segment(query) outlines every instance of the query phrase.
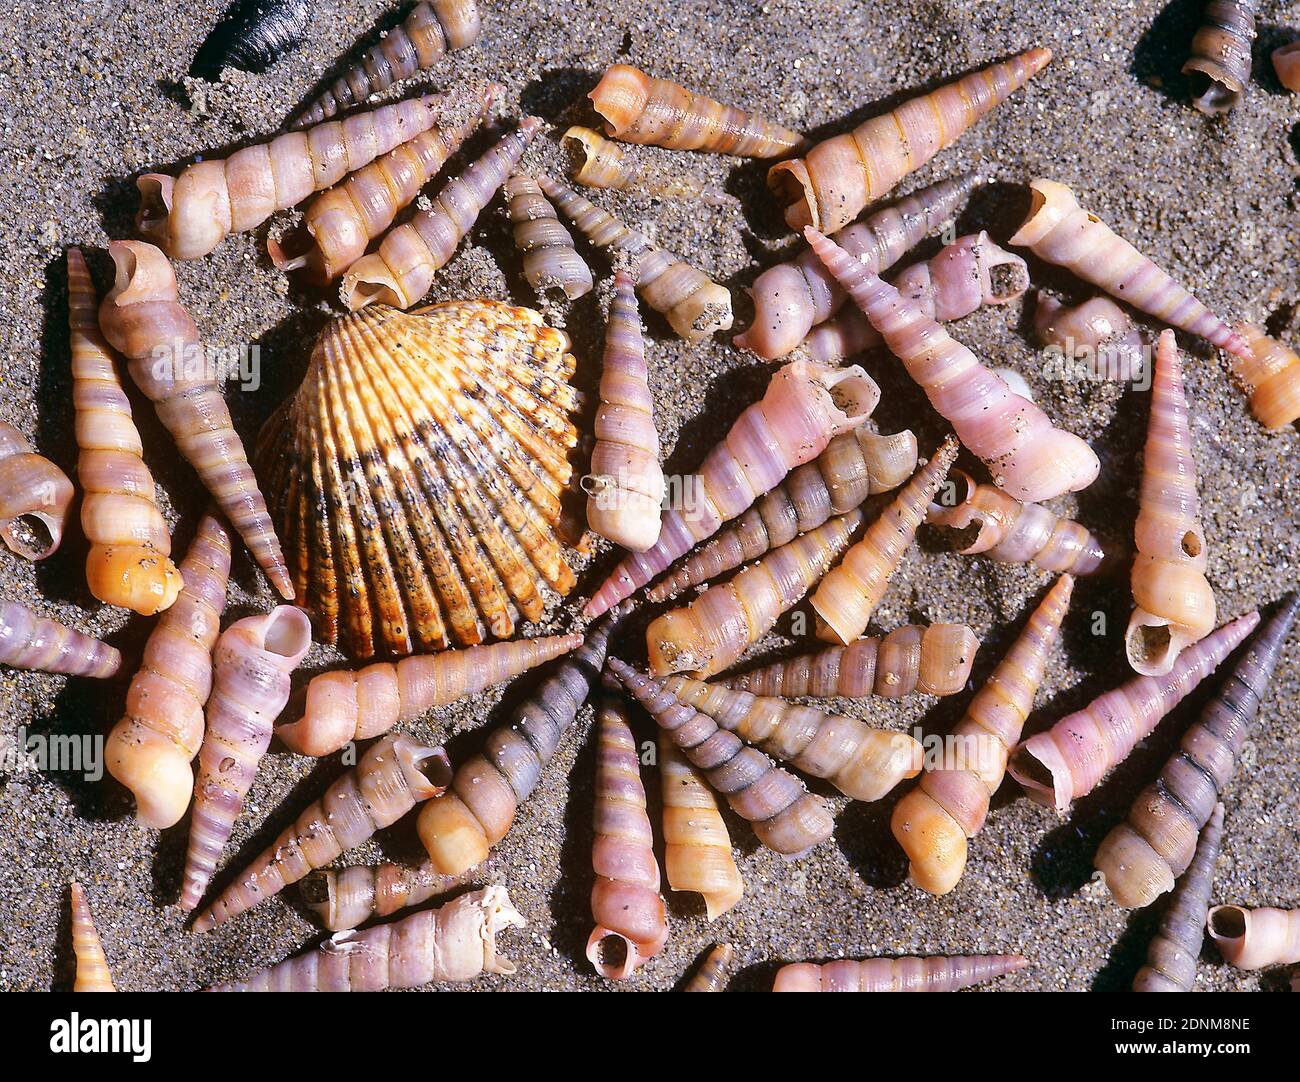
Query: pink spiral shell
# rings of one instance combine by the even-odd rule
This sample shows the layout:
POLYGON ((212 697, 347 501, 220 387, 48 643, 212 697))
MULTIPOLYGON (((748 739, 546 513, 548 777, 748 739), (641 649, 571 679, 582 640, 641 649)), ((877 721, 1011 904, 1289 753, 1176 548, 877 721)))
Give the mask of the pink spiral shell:
POLYGON ((91 910, 83 889, 79 883, 73 882, 70 887, 72 918, 72 943, 76 966, 73 992, 116 992, 99 935, 94 924, 91 910))
POLYGON ((1235 905, 1221 905, 1209 910, 1206 927, 1224 959, 1234 967, 1250 970, 1300 962, 1300 909, 1259 908, 1253 909, 1235 905))
POLYGON ((315 913, 327 929, 337 932, 354 928, 375 916, 383 917, 468 884, 466 876, 441 876, 427 860, 417 867, 388 863, 372 866, 355 866, 311 871, 299 884, 303 903, 315 913))
POLYGON ((76 631, 48 618, 41 617, 26 607, 17 603, 0 600, 0 664, 16 668, 105 679, 115 674, 120 667, 121 655, 116 649, 90 636, 76 631))
POLYGON ((1246 340, 1251 356, 1247 358, 1237 357, 1232 358, 1232 373, 1247 391, 1251 413, 1268 429, 1278 429, 1300 420, 1300 355, 1279 340, 1270 337, 1253 325, 1242 323, 1235 328, 1246 340))
POLYGON ((941 956, 845 960, 822 964, 798 963, 787 965, 777 972, 773 992, 952 992, 1019 970, 1029 963, 1020 955, 993 955, 989 956, 941 956))
POLYGON ((1255 19, 1260 0, 1211 0, 1205 5, 1204 21, 1192 40, 1190 57, 1182 68, 1182 73, 1189 76, 1195 108, 1210 116, 1227 114, 1240 102, 1245 85, 1250 80, 1252 64, 1252 44, 1256 35, 1255 19))
POLYGON ((713 947, 699 968, 682 989, 683 992, 721 992, 725 990, 734 956, 734 949, 728 944, 720 944, 713 947))
POLYGON ((72 483, 60 468, 47 458, 34 452, 31 445, 18 429, 0 420, 0 539, 15 554, 31 560, 42 560, 58 549, 74 492, 72 483), (35 520, 41 524, 38 529, 30 520, 35 520))
POLYGON ((1122 308, 1107 296, 1095 296, 1079 305, 1067 307, 1054 297, 1040 292, 1035 305, 1034 328, 1043 344, 1058 350, 1071 360, 1083 360, 1089 374, 1098 378, 1115 381, 1134 381, 1140 379, 1147 365, 1147 349, 1142 334, 1122 308))
POLYGON ((523 254, 523 271, 526 279, 538 295, 544 297, 551 291, 556 291, 570 301, 589 293, 593 286, 591 270, 575 249, 572 237, 558 219, 557 213, 534 178, 517 172, 505 182, 504 191, 516 246, 523 254))

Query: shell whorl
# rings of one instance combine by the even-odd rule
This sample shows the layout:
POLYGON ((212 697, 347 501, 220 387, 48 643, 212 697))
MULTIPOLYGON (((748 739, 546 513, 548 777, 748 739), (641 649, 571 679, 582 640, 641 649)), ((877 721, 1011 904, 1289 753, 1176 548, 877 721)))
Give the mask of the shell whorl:
POLYGON ((952 992, 1019 970, 1029 963, 1019 955, 993 955, 989 956, 940 956, 844 960, 822 964, 796 963, 784 966, 776 974, 773 992, 952 992))
POLYGON ((1135 381, 1141 379, 1147 367, 1147 348, 1142 334, 1124 310, 1108 297, 1099 295, 1070 308, 1054 297, 1039 291, 1034 312, 1034 329, 1043 344, 1058 351, 1062 359, 1083 360, 1089 376, 1110 381, 1135 381))
POLYGON ((58 550, 74 492, 72 482, 55 463, 34 451, 30 443, 17 428, 0 420, 0 539, 15 554, 31 560, 42 560, 58 550))
POLYGON ((574 247, 572 236, 559 221, 555 210, 534 178, 517 172, 507 180, 503 188, 516 246, 523 254, 523 273, 533 290, 544 298, 549 291, 558 291, 570 301, 589 293, 594 284, 590 269, 574 247))
POLYGON ((1197 109, 1210 116, 1228 113, 1240 102, 1244 88, 1251 75, 1251 47, 1256 35, 1255 19, 1260 0, 1210 0, 1205 7, 1203 24, 1192 39, 1190 57, 1182 68, 1182 73, 1189 76, 1194 104, 1197 109))
POLYGON ((195 780, 190 764, 199 751, 204 735, 204 711, 212 686, 212 652, 220 633, 220 619, 225 607, 232 546, 226 528, 212 513, 204 514, 179 569, 184 584, 178 599, 160 618, 145 644, 141 664, 127 691, 125 713, 110 732, 105 749, 105 765, 113 777, 133 792, 137 805, 137 818, 145 825, 161 829, 177 824, 189 807, 195 780))
POLYGON ((1250 358, 1232 357, 1232 371, 1247 392, 1251 412, 1267 429, 1279 429, 1300 419, 1300 355, 1279 340, 1269 337, 1256 326, 1242 323, 1235 328, 1248 343, 1250 358))
POLYGON ((1136 608, 1130 619, 1124 642, 1130 666, 1141 675, 1159 675, 1169 672, 1182 649, 1206 636, 1216 625, 1217 605, 1205 572, 1208 558, 1200 511, 1189 411, 1183 387, 1181 358, 1171 330, 1161 333, 1156 352, 1152 395, 1135 533, 1136 556, 1130 578, 1136 608))
POLYGON ((440 876, 427 861, 414 868, 394 863, 313 870, 300 881, 300 892, 303 903, 317 915, 324 927, 333 932, 350 930, 376 916, 384 917, 405 908, 417 905, 433 897, 467 885, 466 876, 440 876))
POLYGON ((83 889, 79 883, 73 881, 70 885, 70 893, 72 916, 72 944, 76 965, 73 992, 116 992, 100 937, 94 924, 91 910, 83 889))
POLYGON ((1224 959, 1233 967, 1250 970, 1300 962, 1300 909, 1258 908, 1252 909, 1236 905, 1220 905, 1209 910, 1206 927, 1224 959))
POLYGON ((713 947, 696 972, 682 988, 682 992, 724 992, 728 980, 735 953, 733 947, 728 944, 720 944, 713 947))
POLYGON ((0 600, 0 664, 16 668, 97 678, 109 678, 120 669, 121 655, 117 650, 96 638, 76 631, 50 619, 42 617, 21 604, 0 600))
POLYGON ((565 131, 560 143, 569 156, 571 176, 575 183, 588 187, 636 192, 658 198, 683 199, 697 199, 709 205, 728 205, 732 198, 721 189, 705 183, 697 177, 675 171, 667 172, 634 162, 621 146, 590 128, 575 124, 565 131))

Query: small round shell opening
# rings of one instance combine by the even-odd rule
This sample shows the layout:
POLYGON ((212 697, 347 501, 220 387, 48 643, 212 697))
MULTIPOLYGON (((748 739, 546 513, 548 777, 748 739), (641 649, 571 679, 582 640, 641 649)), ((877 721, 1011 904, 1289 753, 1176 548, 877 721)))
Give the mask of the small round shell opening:
POLYGON ((1203 550, 1203 545, 1199 536, 1193 531, 1188 531, 1181 540, 1181 550, 1187 555, 1194 558, 1200 556, 1203 550))
POLYGON ((1246 935, 1247 923, 1245 913, 1237 906, 1223 906, 1215 909, 1210 915, 1210 931, 1216 936, 1223 939, 1237 939, 1246 935))
POLYGON ((33 513, 16 517, 0 528, 0 536, 11 550, 18 555, 31 560, 39 560, 52 553, 56 546, 55 537, 45 516, 33 513))
POLYGON ((1128 650, 1130 660, 1135 670, 1141 672, 1146 671, 1152 666, 1158 666, 1168 655, 1171 648, 1171 633, 1168 624, 1144 625, 1135 629, 1129 639, 1128 650))
POLYGON ((301 609, 291 606, 284 606, 273 613, 264 640, 265 649, 269 652, 284 657, 293 657, 306 651, 311 646, 311 625, 306 613, 301 609))

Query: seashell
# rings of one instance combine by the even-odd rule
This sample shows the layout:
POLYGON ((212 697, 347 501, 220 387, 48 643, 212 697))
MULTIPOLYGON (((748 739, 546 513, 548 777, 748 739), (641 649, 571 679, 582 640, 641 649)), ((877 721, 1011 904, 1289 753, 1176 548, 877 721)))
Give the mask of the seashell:
POLYGON ((311 647, 311 627, 306 613, 293 606, 279 606, 268 614, 247 617, 229 626, 218 639, 213 658, 213 685, 206 711, 207 725, 199 752, 194 805, 179 909, 193 911, 204 894, 253 781, 259 763, 271 740, 273 722, 289 698, 289 676, 311 647))
POLYGON ((1249 358, 1233 357, 1232 362, 1233 373, 1244 386, 1248 395, 1251 412, 1266 428, 1277 429, 1292 423, 1300 417, 1300 355, 1278 340, 1267 336, 1259 328, 1242 322, 1235 327, 1248 343, 1249 358))
POLYGON ((391 86, 435 65, 446 53, 466 48, 477 40, 481 31, 481 17, 475 0, 424 0, 413 7, 401 23, 385 33, 379 42, 367 50, 358 61, 351 64, 289 124, 290 129, 312 126, 367 100, 391 86))
POLYGON ((70 887, 72 918, 72 944, 76 965, 73 992, 116 992, 100 938, 94 924, 89 904, 84 891, 79 883, 71 882, 70 887))
POLYGON ((429 290, 437 271, 447 264, 496 191, 503 186, 543 123, 536 117, 524 117, 517 129, 507 134, 458 177, 448 182, 428 208, 419 210, 409 220, 388 231, 375 252, 361 257, 344 274, 339 296, 346 307, 354 311, 376 302, 406 309, 418 302, 429 290))
POLYGON ((1054 297, 1040 292, 1035 306, 1034 328, 1044 346, 1055 347, 1071 360, 1083 360, 1090 376, 1115 381, 1139 381, 1146 370, 1146 346, 1141 333, 1123 309, 1108 297, 1096 296, 1079 305, 1067 307, 1054 297))
POLYGON ((593 286, 592 272, 574 247, 572 237, 563 225, 535 179, 517 172, 505 181, 504 190, 517 248, 523 253, 523 270, 525 278, 539 296, 545 297, 548 291, 557 290, 571 301, 589 293, 593 286))
POLYGON ((260 75, 277 61, 298 49, 305 39, 313 5, 307 0, 241 0, 230 15, 215 28, 200 50, 199 57, 215 52, 210 65, 214 74, 227 66, 260 75))
POLYGON ((708 920, 713 921, 734 907, 744 894, 744 881, 734 859, 728 830, 718 808, 714 794, 700 774, 678 749, 663 729, 658 732, 658 763, 661 780, 665 875, 671 888, 676 891, 700 893, 708 920))
POLYGON ((591 898, 592 915, 596 925, 589 938, 585 954, 597 972, 607 979, 625 980, 662 949, 667 939, 666 907, 660 892, 660 871, 653 852, 653 837, 646 809, 646 797, 640 774, 637 744, 628 725, 624 705, 616 695, 604 695, 597 711, 597 753, 592 861, 595 877, 591 898))
POLYGON ((0 664, 16 668, 97 678, 111 677, 119 670, 122 656, 116 649, 97 639, 40 616, 24 606, 13 602, 0 600, 0 664))
POLYGON ((598 407, 594 424, 596 444, 591 457, 590 472, 581 482, 588 495, 587 518, 591 530, 632 551, 641 553, 653 546, 659 537, 665 482, 659 459, 659 439, 653 416, 653 398, 648 385, 648 372, 633 280, 626 271, 617 270, 614 279, 614 293, 608 313, 598 407))
POLYGON ((220 633, 220 619, 224 610, 231 557, 230 537, 218 519, 210 513, 204 515, 179 570, 184 586, 177 600, 160 618, 145 644, 141 666, 127 690, 125 713, 109 733, 104 760, 111 775, 134 793, 138 820, 146 826, 162 829, 177 824, 189 807, 195 779, 190 764, 197 755, 204 737, 204 711, 212 686, 212 652, 220 633))
POLYGON ((1219 853, 1223 820, 1223 806, 1220 802, 1214 808, 1196 843, 1193 860, 1179 882, 1148 948, 1146 964, 1136 974, 1132 988, 1133 992, 1191 992, 1195 981, 1197 960, 1200 953, 1211 896, 1214 866, 1219 853))
POLYGON ((360 932, 348 931, 336 934, 316 949, 250 975, 244 981, 221 984, 208 991, 362 992, 415 987, 435 982, 463 982, 485 973, 509 975, 516 971, 513 962, 497 952, 496 936, 509 927, 525 927, 525 919, 514 909, 503 886, 490 886, 460 896, 436 909, 424 910, 394 922, 378 925, 360 932))
POLYGON ((824 964, 796 963, 783 966, 776 974, 773 992, 950 992, 969 987, 1021 969, 1029 962, 1020 955, 991 955, 987 956, 941 956, 842 960, 824 964))
POLYGON ((809 229, 809 242, 926 394, 934 408, 951 423, 961 441, 988 465, 996 483, 1021 500, 1035 502, 1089 486, 1100 471, 1099 459, 1082 439, 1055 427, 1045 413, 1029 401, 1013 393, 1002 379, 981 364, 972 352, 894 288, 868 272, 828 239, 809 229))
POLYGON ((1055 726, 1024 741, 1012 750, 1008 770, 1031 798, 1064 814, 1072 801, 1092 791, 1104 776, 1130 754, 1134 747, 1254 629, 1260 617, 1253 612, 1234 620, 1182 651, 1170 672, 1161 676, 1137 676, 1093 700, 1089 705, 1059 721, 1055 726))
MULTIPOLYGON (((1021 297, 1029 286, 1028 268, 1022 259, 993 244, 986 231, 958 238, 929 260, 910 265, 894 279, 894 288, 916 305, 926 318, 939 322, 953 321, 969 315, 984 305, 1003 305, 1021 297)), ((882 345, 883 339, 864 312, 852 305, 837 316, 813 329, 804 343, 810 357, 828 364, 882 345)))
POLYGON ((1300 41, 1295 41, 1282 46, 1274 50, 1271 55, 1271 61, 1275 72, 1279 80, 1285 88, 1293 92, 1300 91, 1300 41))
POLYGON ((733 811, 752 824, 756 838, 767 848, 788 857, 801 856, 829 837, 833 827, 832 813, 823 798, 808 791, 798 778, 776 765, 759 750, 744 745, 738 736, 721 729, 715 720, 676 699, 661 683, 645 677, 617 658, 609 658, 608 665, 625 689, 641 703, 692 764, 701 770, 709 784, 726 798, 733 811))
POLYGON ((1210 0, 1205 7, 1204 22, 1192 39, 1190 57, 1180 71, 1189 76, 1195 107, 1209 116, 1227 114, 1240 102, 1244 88, 1250 77, 1252 64, 1251 47, 1256 35, 1255 18, 1259 4, 1258 0, 1210 0))
POLYGON ((896 803, 891 824, 893 835, 909 857, 911 882, 935 896, 949 893, 959 882, 967 862, 968 841, 982 829, 992 797, 1004 780, 1008 754, 1018 741, 1069 605, 1074 579, 1062 574, 1033 613, 1021 633, 975 697, 947 740, 940 767, 927 769, 918 785, 896 803))
POLYGON ((1235 905, 1220 905, 1209 910, 1206 927, 1225 961, 1236 968, 1249 970, 1300 962, 1300 910, 1284 910, 1277 908, 1262 908, 1252 909, 1235 905))
POLYGON ((456 99, 440 96, 436 110, 440 121, 374 160, 313 200, 304 211, 303 220, 280 239, 267 238, 267 251, 276 268, 287 271, 305 268, 311 280, 323 284, 341 275, 365 254, 368 243, 385 232, 402 209, 411 203, 478 126, 503 88, 489 83, 477 94, 467 93, 456 99))
POLYGON ((864 520, 862 509, 854 509, 769 552, 745 568, 729 582, 709 587, 687 606, 658 616, 647 629, 646 636, 650 673, 656 677, 687 670, 706 677, 727 670, 825 575, 847 548, 864 520))
POLYGON ((1037 47, 908 101, 889 112, 869 119, 850 132, 838 135, 817 144, 803 156, 776 164, 768 173, 768 185, 784 205, 787 225, 797 230, 809 226, 830 234, 852 221, 864 207, 887 194, 898 182, 957 140, 967 129, 1022 86, 1053 58, 1050 50, 1037 47))
POLYGON ((400 735, 388 735, 371 745, 352 771, 342 776, 239 875, 194 922, 194 931, 205 932, 256 906, 373 836, 377 831, 396 822, 419 803, 443 793, 451 779, 452 767, 443 748, 426 746, 400 735))
POLYGON ((659 540, 647 552, 628 555, 615 569, 584 608, 584 616, 597 616, 659 575, 697 543, 715 534, 722 524, 737 517, 762 496, 777 486, 793 469, 818 457, 834 437, 859 427, 879 401, 879 389, 860 367, 831 369, 798 359, 775 372, 762 399, 744 410, 724 439, 709 452, 698 472, 682 479, 682 507, 664 510, 659 540))
POLYGON ((125 357, 134 382, 150 401, 180 450, 279 593, 288 600, 294 596, 278 541, 254 476, 191 317, 178 300, 177 284, 171 265, 161 251, 149 243, 113 241, 108 250, 116 265, 116 282, 102 302, 99 313, 101 329, 112 347, 125 357))
POLYGON ((654 689, 706 716, 721 729, 731 732, 775 758, 789 763, 808 775, 824 779, 855 800, 874 801, 889 793, 902 779, 915 776, 920 770, 921 745, 910 735, 873 728, 858 719, 772 697, 765 697, 681 676, 647 681, 654 689))
POLYGON ((533 695, 512 712, 509 720, 488 734, 483 752, 459 765, 449 790, 429 802, 421 811, 416 827, 436 874, 457 876, 483 863, 492 848, 510 829, 518 805, 530 796, 563 736, 573 725, 603 668, 610 636, 627 609, 620 607, 589 629, 585 643, 563 659, 539 685, 533 695))
POLYGON ((0 538, 12 552, 27 559, 38 560, 46 558, 58 549, 74 492, 73 485, 64 472, 50 460, 36 453, 29 442, 17 428, 0 420, 0 538))
POLYGON ((720 944, 713 947, 700 967, 683 988, 682 992, 723 992, 730 977, 730 970, 734 956, 734 950, 729 944, 720 944))
POLYGON ((276 725, 275 733, 288 749, 304 755, 323 756, 344 748, 349 742, 377 737, 402 722, 413 720, 430 710, 474 695, 577 648, 584 640, 580 633, 490 644, 401 659, 395 664, 380 661, 356 672, 340 671, 325 673, 311 679, 306 688, 302 716, 294 722, 276 725))
POLYGON ((322 331, 300 390, 267 422, 257 459, 289 548, 294 580, 317 620, 318 640, 340 645, 350 656, 366 658, 381 650, 400 655, 513 636, 516 616, 537 621, 546 610, 539 583, 565 595, 575 581, 554 532, 572 469, 566 457, 579 436, 567 416, 580 402, 568 382, 575 366, 567 336, 546 326, 536 312, 491 301, 459 301, 407 314, 381 307, 342 317, 322 331))
MULTIPOLYGON (((750 291, 756 313, 751 327, 733 340, 735 345, 770 361, 784 356, 805 340, 812 328, 836 315, 848 296, 814 251, 806 247, 796 259, 767 268, 755 281, 750 291)), ((882 274, 925 238, 939 231, 950 220, 975 183, 974 174, 965 174, 935 183, 833 234, 832 239, 874 274, 882 274)))
POLYGON ((1080 207, 1072 190, 1063 184, 1040 177, 1030 183, 1031 205, 1028 217, 1009 243, 1031 249, 1039 258, 1072 271, 1078 277, 1171 326, 1184 329, 1241 358, 1248 359, 1249 353, 1245 340, 1211 312, 1187 290, 1094 215, 1080 207))
POLYGON ((295 206, 314 192, 324 190, 404 142, 433 127, 444 98, 427 96, 377 108, 339 122, 327 122, 308 131, 282 134, 269 142, 240 149, 226 159, 206 159, 186 167, 178 177, 155 173, 144 174, 136 181, 142 199, 135 223, 141 235, 177 260, 195 260, 214 250, 228 234, 251 231, 277 211, 295 206))
POLYGON ((929 505, 926 523, 954 530, 977 529, 974 539, 958 551, 964 555, 984 553, 995 561, 1007 563, 1031 563, 1045 570, 1082 576, 1097 572, 1112 557, 1095 535, 1077 522, 1060 517, 1038 504, 1022 503, 994 485, 976 483, 965 471, 952 470, 954 505, 948 506, 948 492, 929 505))
POLYGON ((626 142, 658 146, 674 150, 695 150, 758 158, 784 157, 809 145, 802 135, 754 114, 723 104, 664 79, 652 77, 625 63, 611 66, 588 96, 605 122, 606 134, 626 142))
POLYGON ((375 916, 383 917, 467 884, 466 876, 439 876, 427 861, 415 868, 389 863, 372 866, 354 866, 338 869, 323 869, 312 871, 300 881, 300 892, 304 904, 318 916, 325 927, 331 931, 345 931, 356 927, 375 916))
POLYGON ((1180 650, 1206 636, 1215 626, 1217 609, 1213 591, 1204 574, 1207 563, 1205 535, 1201 524, 1189 413, 1183 387, 1181 359, 1172 330, 1162 332, 1156 350, 1151 406, 1135 530, 1136 555, 1130 578, 1136 606, 1125 635, 1126 654, 1133 670, 1144 675, 1161 675, 1170 671, 1180 650))
POLYGON ((818 652, 781 660, 736 676, 719 678, 717 684, 761 696, 863 698, 874 695, 895 700, 916 693, 943 697, 960 693, 965 687, 980 643, 974 632, 963 624, 935 624, 927 626, 903 625, 881 638, 861 638, 847 645, 833 645, 818 652))
MULTIPOLYGON (((1129 810, 1127 821, 1116 826, 1101 844, 1095 861, 1117 903, 1127 907, 1143 907, 1171 889, 1193 860, 1197 832, 1203 828, 1232 777, 1241 748, 1260 705, 1300 605, 1300 595, 1291 594, 1251 641, 1249 649, 1182 739, 1179 751, 1168 761, 1158 778, 1141 792, 1129 810)), ((1205 906, 1194 923, 1199 946, 1205 906)))
POLYGON ((99 329, 95 289, 80 249, 68 248, 69 314, 75 429, 79 451, 78 474, 84 491, 80 515, 83 532, 91 545, 86 564, 89 589, 98 600, 151 616, 172 606, 182 588, 182 577, 170 559, 171 535, 156 503, 154 480, 142 457, 142 445, 114 358, 99 329))
POLYGON ((786 479, 761 498, 731 526, 688 557, 646 593, 653 602, 665 601, 693 586, 719 576, 829 522, 832 516, 845 514, 860 506, 868 497, 900 486, 917 468, 917 443, 911 430, 882 437, 863 426, 834 437, 816 459, 793 470, 786 479))
POLYGON ((719 330, 729 329, 732 324, 732 303, 729 291, 671 253, 654 245, 641 233, 632 229, 567 186, 544 175, 537 178, 544 193, 593 245, 623 255, 635 268, 637 291, 649 307, 664 316, 677 334, 688 341, 701 341, 719 330))
POLYGON ((575 125, 566 130, 560 141, 573 163, 572 179, 580 185, 596 188, 627 191, 656 198, 697 199, 707 204, 718 206, 731 204, 732 200, 724 191, 693 176, 675 172, 669 175, 633 161, 620 145, 589 128, 575 125))
POLYGON ((847 646, 861 636, 888 586, 889 580, 925 515, 925 510, 956 458, 958 451, 957 441, 948 435, 926 465, 920 468, 892 502, 848 551, 841 562, 824 577, 811 599, 811 605, 820 619, 818 637, 847 646))

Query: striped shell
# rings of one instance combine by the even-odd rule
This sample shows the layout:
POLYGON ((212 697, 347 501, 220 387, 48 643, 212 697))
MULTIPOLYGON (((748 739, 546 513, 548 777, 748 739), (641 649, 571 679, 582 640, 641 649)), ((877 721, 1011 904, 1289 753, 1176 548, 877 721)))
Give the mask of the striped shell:
POLYGON ((258 456, 300 596, 317 621, 317 640, 336 644, 355 657, 424 652, 513 636, 517 619, 537 620, 546 609, 542 585, 565 595, 575 582, 554 530, 572 471, 566 456, 578 439, 568 415, 580 404, 568 381, 576 365, 566 335, 547 327, 536 312, 491 301, 456 301, 406 313, 378 305, 339 319, 322 332, 301 388, 267 423, 258 456))

